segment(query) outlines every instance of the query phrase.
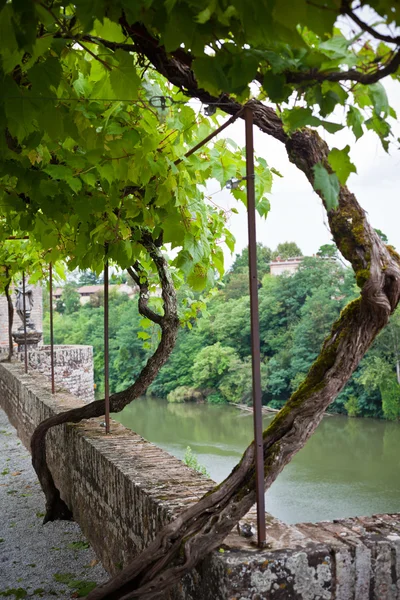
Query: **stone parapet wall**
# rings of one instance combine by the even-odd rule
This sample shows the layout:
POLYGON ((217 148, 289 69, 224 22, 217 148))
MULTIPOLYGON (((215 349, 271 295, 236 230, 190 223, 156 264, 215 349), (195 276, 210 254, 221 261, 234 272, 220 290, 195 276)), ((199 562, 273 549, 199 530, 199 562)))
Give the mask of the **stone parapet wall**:
MULTIPOLYGON (((268 515, 267 522, 267 547, 261 551, 254 544, 234 532, 226 539, 221 552, 215 552, 204 559, 200 566, 171 591, 163 596, 165 600, 400 600, 400 516, 381 515, 376 517, 287 526, 268 515)), ((97 419, 55 428, 48 433, 48 452, 49 464, 61 493, 106 568, 113 573, 144 548, 164 524, 198 499, 213 485, 210 480, 186 467, 182 462, 117 423, 112 422, 111 435, 106 436, 97 419)), ((19 364, 0 363, 0 403, 17 429, 19 437, 28 447, 31 434, 37 424, 45 418, 82 404, 68 393, 50 395, 47 381, 38 373, 25 374, 19 364)))
MULTIPOLYGON (((93 346, 71 345, 65 345, 63 346, 54 346, 54 363, 55 383, 56 389, 66 390, 86 403, 93 402, 94 396, 93 346)), ((47 379, 51 380, 51 355, 50 346, 42 346, 28 352, 28 369, 33 369, 43 374, 47 379)), ((15 353, 20 362, 24 362, 24 352, 15 353)))

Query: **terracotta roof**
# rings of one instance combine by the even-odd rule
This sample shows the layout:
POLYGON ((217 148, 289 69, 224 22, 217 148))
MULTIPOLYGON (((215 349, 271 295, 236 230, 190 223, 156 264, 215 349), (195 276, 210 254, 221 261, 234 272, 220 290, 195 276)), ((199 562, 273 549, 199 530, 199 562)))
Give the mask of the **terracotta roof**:
POLYGON ((105 287, 101 284, 97 284, 99 285, 87 285, 77 288, 77 292, 81 294, 88 294, 86 293, 92 294, 103 290, 104 288, 105 287))

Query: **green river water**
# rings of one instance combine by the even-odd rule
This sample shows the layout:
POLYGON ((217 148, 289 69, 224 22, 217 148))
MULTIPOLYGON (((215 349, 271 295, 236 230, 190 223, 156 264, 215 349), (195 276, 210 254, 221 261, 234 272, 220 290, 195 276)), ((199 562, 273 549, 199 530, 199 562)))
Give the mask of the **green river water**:
MULTIPOLYGON (((400 512, 400 424, 372 419, 353 419, 341 416, 329 416, 324 418, 314 435, 281 474, 266 495, 267 511, 287 523, 324 520, 350 516, 389 512, 400 512)), ((252 414, 234 407, 202 404, 169 404, 164 400, 153 398, 143 398, 134 402, 114 417, 125 425, 177 457, 182 459, 189 444, 200 463, 205 466, 213 479, 218 482, 227 476, 252 438, 252 414)), ((266 426, 273 416, 265 416, 264 421, 266 426)))

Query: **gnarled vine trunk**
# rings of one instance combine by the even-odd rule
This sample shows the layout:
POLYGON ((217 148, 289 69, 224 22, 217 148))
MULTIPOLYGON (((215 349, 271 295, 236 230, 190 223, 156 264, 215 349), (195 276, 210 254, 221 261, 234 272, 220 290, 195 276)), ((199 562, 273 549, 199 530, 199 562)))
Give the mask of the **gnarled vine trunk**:
MULTIPOLYGON (((297 451, 301 449, 319 424, 325 410, 343 388, 376 336, 388 321, 390 315, 396 307, 400 296, 400 257, 389 247, 384 245, 367 221, 365 213, 349 190, 343 186, 340 191, 338 208, 328 212, 330 228, 337 246, 354 269, 361 291, 360 297, 345 308, 324 343, 319 356, 311 368, 305 380, 264 432, 263 440, 265 487, 269 487, 297 451)), ((153 542, 118 575, 89 594, 88 600, 127 600, 131 598, 150 599, 163 596, 167 588, 176 582, 202 559, 204 555, 219 545, 237 522, 242 518, 255 502, 255 477, 254 446, 253 442, 246 450, 240 462, 224 482, 179 516, 159 533, 153 542)), ((134 50, 152 63, 155 69, 190 97, 196 97, 205 102, 221 103, 221 108, 233 116, 243 107, 225 95, 217 98, 199 88, 191 68, 191 57, 180 49, 171 57, 141 24, 130 25, 123 16, 120 22, 133 41, 134 47, 85 36, 87 41, 104 45, 112 49, 134 50)), ((289 159, 313 182, 313 166, 321 161, 329 171, 327 160, 328 147, 315 131, 305 129, 288 136, 284 131, 282 123, 273 109, 257 101, 251 101, 254 122, 264 132, 285 144, 289 159)), ((45 432, 53 425, 104 414, 104 400, 47 420, 40 425, 33 437, 34 460, 41 482, 45 484, 49 517, 59 518, 63 516, 53 483, 49 484, 50 472, 42 469, 45 458, 45 432), (52 506, 57 506, 52 516, 52 506)), ((175 340, 177 321, 175 317, 168 331, 161 324, 165 348, 151 358, 134 387, 111 398, 112 410, 119 410, 143 391, 167 356, 175 340)))
MULTIPOLYGON (((134 384, 125 390, 110 396, 110 412, 119 412, 127 405, 135 399, 144 394, 169 356, 175 344, 179 323, 175 288, 169 270, 167 262, 159 249, 148 233, 143 233, 140 242, 147 251, 156 267, 161 285, 164 310, 164 315, 157 314, 148 306, 149 298, 148 283, 143 271, 137 263, 129 270, 139 287, 139 312, 144 316, 150 319, 161 327, 161 339, 155 352, 148 360, 134 384), (141 278, 136 276, 137 271, 141 273, 141 278)), ((55 520, 71 519, 73 515, 61 497, 59 491, 56 487, 46 459, 46 433, 52 427, 69 422, 77 423, 82 420, 105 415, 105 401, 102 399, 81 407, 64 412, 44 420, 35 430, 31 439, 32 463, 37 474, 46 498, 46 513, 44 519, 44 523, 55 520)))

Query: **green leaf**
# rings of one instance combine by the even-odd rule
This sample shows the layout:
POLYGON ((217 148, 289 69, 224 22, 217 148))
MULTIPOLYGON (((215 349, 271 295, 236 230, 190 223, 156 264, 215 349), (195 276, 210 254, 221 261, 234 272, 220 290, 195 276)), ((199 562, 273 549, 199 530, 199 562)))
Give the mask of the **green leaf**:
POLYGON ((388 151, 389 147, 389 142, 388 138, 391 132, 391 128, 386 120, 374 114, 371 118, 365 121, 365 124, 368 130, 374 131, 379 137, 381 141, 382 145, 386 152, 388 151))
POLYGON ((385 88, 383 86, 380 82, 374 83, 376 84, 369 85, 370 96, 376 113, 379 117, 383 112, 383 116, 387 116, 390 110, 388 99, 385 88))
POLYGON ((110 82, 117 99, 136 99, 139 86, 141 82, 140 78, 137 74, 136 69, 133 63, 133 57, 128 53, 118 49, 114 54, 114 56, 118 61, 118 65, 113 67, 110 76, 110 82))
POLYGON ((125 42, 126 38, 119 23, 112 21, 106 17, 105 17, 102 22, 97 19, 94 23, 94 34, 108 41, 117 42, 125 42))
POLYGON ((321 121, 321 125, 330 133, 333 134, 343 129, 344 126, 343 125, 327 121, 321 121))
POLYGON ((151 334, 148 333, 144 331, 140 331, 137 333, 137 337, 140 339, 146 340, 151 339, 151 334))
POLYGON ((353 133, 357 140, 363 135, 363 131, 362 124, 364 119, 360 111, 355 106, 350 106, 347 114, 346 121, 348 126, 352 129, 353 133))
POLYGON ((233 235, 230 231, 225 229, 224 234, 225 232, 225 242, 231 252, 234 252, 235 246, 236 241, 234 236, 233 235))
POLYGON ((279 102, 286 101, 290 95, 292 91, 290 86, 286 85, 286 77, 282 74, 275 74, 271 71, 267 71, 264 76, 263 83, 263 88, 268 95, 269 99, 273 102, 279 102))
POLYGON ((200 85, 213 94, 219 94, 221 90, 229 88, 229 82, 221 62, 214 57, 210 56, 204 56, 196 59, 193 63, 193 69, 200 85))
POLYGON ((312 108, 296 107, 292 109, 285 109, 282 113, 282 119, 284 124, 284 128, 286 132, 290 132, 294 130, 299 129, 308 125, 320 126, 321 122, 320 119, 314 116, 311 109, 312 108))
POLYGON ((314 188, 316 191, 320 191, 325 201, 326 207, 328 211, 335 209, 338 205, 338 200, 340 189, 340 184, 336 174, 330 174, 320 162, 313 167, 314 175, 314 188))
POLYGON ((257 203, 256 207, 257 211, 260 215, 262 217, 266 218, 269 212, 270 208, 270 203, 268 198, 264 197, 257 203))
POLYGON ((218 271, 221 277, 223 277, 225 269, 224 268, 224 255, 222 249, 218 246, 217 246, 213 255, 213 262, 214 266, 218 271))
POLYGON ((249 83, 256 77, 257 71, 259 64, 259 58, 250 52, 242 51, 239 55, 235 55, 232 59, 232 63, 228 73, 228 78, 229 84, 225 91, 229 92, 239 94, 248 88, 249 83))
POLYGON ((349 52, 348 49, 350 41, 341 35, 335 35, 326 41, 319 44, 319 50, 325 53, 331 58, 337 58, 339 59, 346 58, 349 52))
POLYGON ((209 21, 211 17, 213 9, 213 5, 209 5, 197 15, 195 19, 198 23, 203 24, 209 21))
POLYGON ((327 158, 329 163, 333 170, 336 174, 341 184, 345 185, 350 174, 352 172, 356 173, 357 171, 355 165, 351 161, 349 156, 350 146, 348 145, 341 150, 334 148, 330 151, 327 158))
POLYGON ((48 57, 45 61, 35 64, 29 71, 29 77, 35 94, 41 94, 45 95, 49 93, 52 88, 57 88, 60 82, 62 75, 62 68, 59 59, 55 57, 48 57))

